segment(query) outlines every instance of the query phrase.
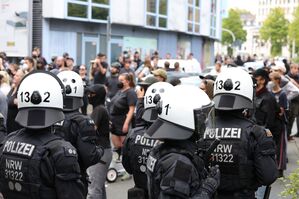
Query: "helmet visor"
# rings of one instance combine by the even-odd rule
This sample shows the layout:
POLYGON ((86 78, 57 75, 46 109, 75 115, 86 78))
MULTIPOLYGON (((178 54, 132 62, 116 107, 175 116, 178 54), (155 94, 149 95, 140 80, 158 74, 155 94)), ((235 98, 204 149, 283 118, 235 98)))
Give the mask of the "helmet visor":
POLYGON ((215 120, 214 119, 215 115, 214 108, 214 103, 211 102, 211 103, 198 109, 194 109, 194 115, 195 133, 199 134, 199 138, 202 138, 206 128, 209 122, 209 126, 214 126, 213 124, 215 120))

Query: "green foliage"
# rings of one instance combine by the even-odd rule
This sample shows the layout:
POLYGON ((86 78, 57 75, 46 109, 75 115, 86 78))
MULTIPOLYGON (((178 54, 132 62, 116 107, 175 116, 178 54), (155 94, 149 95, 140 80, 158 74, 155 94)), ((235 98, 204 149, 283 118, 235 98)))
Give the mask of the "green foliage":
POLYGON ((271 54, 272 56, 276 56, 281 55, 282 47, 287 41, 288 30, 288 26, 289 22, 288 21, 284 16, 284 11, 280 8, 276 8, 272 10, 271 11, 267 18, 264 22, 260 30, 260 34, 262 39, 266 41, 270 41, 271 45, 271 54))
POLYGON ((297 7, 293 14, 294 18, 293 22, 289 24, 288 34, 291 41, 295 40, 295 46, 298 47, 299 45, 299 30, 298 32, 299 28, 299 7, 297 7))
MULTIPOLYGON (((224 28, 229 30, 233 32, 236 38, 237 39, 235 40, 246 41, 246 32, 243 28, 243 25, 240 16, 240 11, 238 10, 230 9, 229 12, 229 14, 227 18, 223 19, 222 24, 222 28, 224 28)), ((232 36, 228 33, 223 31, 222 34, 222 44, 228 45, 233 43, 233 41, 232 36)))
MULTIPOLYGON (((291 198, 292 199, 298 199, 299 197, 299 167, 293 171, 290 175, 282 179, 282 180, 284 183, 285 188, 284 191, 281 192, 281 196, 285 197, 290 196, 291 198)), ((298 166, 299 165, 299 161, 297 161, 298 166)))

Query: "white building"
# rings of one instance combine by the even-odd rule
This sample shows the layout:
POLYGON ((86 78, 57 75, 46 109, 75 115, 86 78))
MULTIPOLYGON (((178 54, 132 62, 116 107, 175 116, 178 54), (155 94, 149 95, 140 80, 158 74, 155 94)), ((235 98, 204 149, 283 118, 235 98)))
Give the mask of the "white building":
POLYGON ((261 26, 263 22, 267 17, 272 9, 277 8, 282 8, 284 11, 286 19, 287 19, 290 21, 294 20, 293 19, 293 13, 298 5, 299 4, 299 0, 259 0, 258 5, 257 14, 256 12, 257 25, 260 26, 261 26))
MULTIPOLYGON (((285 17, 290 23, 293 19, 293 14, 295 10, 299 4, 299 0, 259 0, 258 5, 258 7, 256 15, 256 19, 258 28, 260 28, 262 25, 264 21, 268 16, 271 10, 275 8, 282 8, 284 11, 285 17)), ((262 54, 266 55, 270 55, 270 50, 271 46, 269 42, 265 43, 258 36, 256 39, 256 45, 261 46, 261 48, 262 54)), ((290 57, 290 51, 287 45, 282 48, 282 55, 286 57, 290 57)))
MULTIPOLYGON (((41 47, 43 56, 48 60, 53 56, 60 55, 67 51, 75 60, 76 64, 87 63, 99 52, 107 53, 113 62, 117 58, 123 50, 131 51, 140 51, 143 56, 149 55, 158 49, 160 57, 163 57, 169 52, 174 58, 178 55, 184 58, 191 52, 203 65, 212 63, 214 52, 214 41, 221 39, 221 7, 220 0, 209 0, 205 1, 201 0, 26 0, 33 5, 28 7, 32 9, 32 47, 36 46, 41 47), (111 40, 107 43, 107 16, 110 16, 111 26, 111 40)), ((6 2, 19 1, 17 0, 7 0, 6 2)), ((6 49, 9 54, 9 49, 6 49)))

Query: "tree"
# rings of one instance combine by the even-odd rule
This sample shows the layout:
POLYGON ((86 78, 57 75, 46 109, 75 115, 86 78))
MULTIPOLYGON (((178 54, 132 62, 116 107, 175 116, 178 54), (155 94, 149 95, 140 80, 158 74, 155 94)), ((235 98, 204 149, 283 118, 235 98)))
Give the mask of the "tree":
POLYGON ((276 56, 281 55, 282 50, 282 46, 287 43, 288 28, 288 24, 289 24, 288 20, 284 17, 284 11, 280 8, 276 8, 272 10, 271 9, 270 13, 267 18, 264 22, 260 30, 260 34, 262 39, 266 41, 270 41, 271 45, 271 54, 272 56, 276 56))
POLYGON ((297 7, 293 14, 294 18, 293 22, 289 24, 288 34, 291 41, 295 41, 295 45, 297 48, 298 51, 299 43, 299 30, 298 32, 299 28, 299 7, 297 7))
MULTIPOLYGON (((243 25, 240 16, 240 12, 239 10, 231 9, 229 10, 229 14, 227 18, 223 19, 222 24, 222 28, 228 29, 228 30, 232 31, 235 36, 235 39, 240 41, 242 42, 246 41, 246 32, 243 28, 243 25)), ((230 45, 233 43, 233 39, 231 35, 228 33, 223 31, 222 34, 222 44, 226 45, 230 45)))

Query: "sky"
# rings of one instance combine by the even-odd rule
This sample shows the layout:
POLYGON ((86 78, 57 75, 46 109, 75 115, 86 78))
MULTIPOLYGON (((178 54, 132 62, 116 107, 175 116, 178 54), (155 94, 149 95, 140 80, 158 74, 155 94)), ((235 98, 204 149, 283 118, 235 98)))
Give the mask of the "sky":
POLYGON ((231 8, 236 8, 248 10, 252 12, 254 14, 256 10, 258 4, 258 0, 225 0, 227 1, 228 11, 231 8))

